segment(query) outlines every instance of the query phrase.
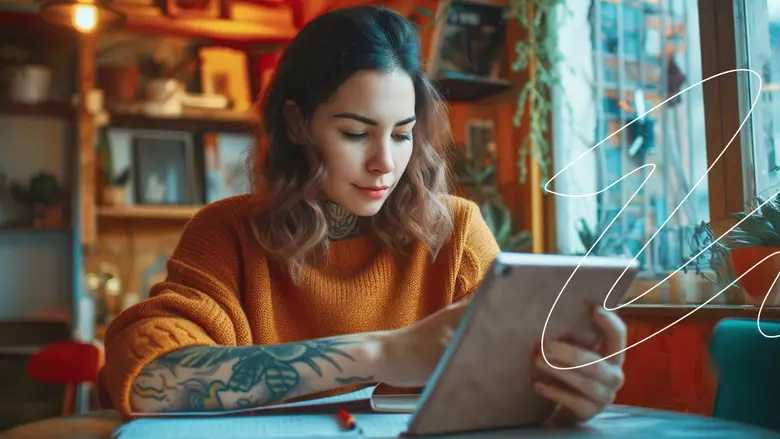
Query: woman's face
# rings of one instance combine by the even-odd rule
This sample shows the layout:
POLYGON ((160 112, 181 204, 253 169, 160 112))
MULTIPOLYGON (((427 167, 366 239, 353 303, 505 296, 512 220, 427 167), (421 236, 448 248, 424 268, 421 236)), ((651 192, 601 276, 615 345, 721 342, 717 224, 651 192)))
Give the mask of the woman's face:
POLYGON ((347 210, 359 216, 372 216, 378 212, 404 173, 412 153, 412 129, 415 123, 415 94, 412 79, 400 69, 389 72, 369 71, 359 72, 342 84, 330 101, 318 106, 314 113, 310 126, 310 134, 323 153, 327 174, 324 191, 327 197, 347 210))

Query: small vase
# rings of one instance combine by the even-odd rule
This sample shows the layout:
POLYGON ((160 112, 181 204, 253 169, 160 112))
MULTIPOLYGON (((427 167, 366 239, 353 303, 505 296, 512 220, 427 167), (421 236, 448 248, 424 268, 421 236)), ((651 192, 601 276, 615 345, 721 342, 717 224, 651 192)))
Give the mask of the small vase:
POLYGON ((185 95, 183 84, 173 79, 161 78, 156 78, 148 81, 146 85, 146 100, 144 106, 144 112, 151 116, 174 116, 181 115, 183 111, 183 99, 185 95))

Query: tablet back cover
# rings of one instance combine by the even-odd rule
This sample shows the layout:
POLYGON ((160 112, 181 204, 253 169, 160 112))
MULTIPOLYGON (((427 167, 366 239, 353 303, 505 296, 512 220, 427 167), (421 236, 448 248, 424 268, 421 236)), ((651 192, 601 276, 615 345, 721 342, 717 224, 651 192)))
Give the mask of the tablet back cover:
MULTIPOLYGON (((533 365, 533 354, 540 343, 545 322, 550 317, 545 336, 546 340, 574 338, 577 343, 593 348, 600 338, 590 320, 594 304, 602 305, 606 296, 630 261, 623 259, 589 257, 564 290, 565 285, 581 258, 555 255, 541 255, 517 256, 504 254, 490 271, 474 298, 449 346, 421 397, 421 401, 409 427, 408 436, 443 434, 479 430, 537 425, 545 421, 552 413, 555 407, 553 403, 537 394, 531 384, 541 375, 533 365)), ((635 264, 618 282, 608 301, 610 307, 616 307, 636 275, 635 264)))

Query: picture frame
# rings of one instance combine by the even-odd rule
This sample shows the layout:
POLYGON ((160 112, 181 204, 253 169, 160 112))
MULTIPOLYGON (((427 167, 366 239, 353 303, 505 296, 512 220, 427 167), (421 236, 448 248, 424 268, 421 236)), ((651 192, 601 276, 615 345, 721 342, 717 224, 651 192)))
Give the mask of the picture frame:
POLYGON ((452 3, 440 2, 436 13, 437 23, 434 28, 426 70, 431 77, 476 78, 486 80, 500 80, 503 75, 505 67, 505 38, 507 30, 506 22, 503 16, 503 6, 486 0, 465 0, 452 3))
POLYGON ((223 47, 202 47, 198 53, 201 64, 201 90, 204 95, 217 95, 226 97, 230 103, 232 110, 239 112, 249 111, 252 107, 252 96, 247 55, 244 51, 223 47))
POLYGON ((204 201, 202 185, 202 176, 197 171, 197 158, 195 154, 193 137, 191 133, 174 131, 133 130, 132 142, 133 176, 135 203, 146 205, 202 205, 204 201))

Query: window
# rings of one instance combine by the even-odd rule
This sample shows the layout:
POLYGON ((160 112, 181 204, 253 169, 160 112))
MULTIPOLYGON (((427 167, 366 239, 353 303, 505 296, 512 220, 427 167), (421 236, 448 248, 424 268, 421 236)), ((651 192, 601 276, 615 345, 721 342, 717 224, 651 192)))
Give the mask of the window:
POLYGON ((780 190, 780 104, 780 0, 737 0, 734 4, 735 14, 745 19, 737 22, 745 27, 736 27, 736 54, 738 67, 751 69, 761 76, 761 84, 759 90, 759 80, 753 74, 739 74, 740 119, 744 119, 753 102, 758 98, 752 113, 740 134, 742 144, 748 152, 744 183, 750 188, 748 192, 751 197, 757 195, 768 198, 780 190))
MULTIPOLYGON (((705 110, 702 87, 695 87, 654 111, 602 144, 556 179, 556 192, 572 194, 594 193, 605 188, 633 170, 648 164, 656 165, 651 176, 647 167, 596 196, 585 198, 556 197, 556 233, 559 253, 580 254, 586 250, 579 239, 576 224, 583 217, 594 233, 600 233, 623 206, 627 206, 604 237, 615 235, 622 244, 594 249, 596 253, 632 257, 640 252, 657 230, 662 229, 638 257, 643 277, 658 281, 678 269, 689 254, 688 240, 695 226, 710 219, 708 178, 693 188, 708 168, 705 128, 705 110), (649 175, 649 180, 632 201, 631 196, 649 175), (689 193, 691 194, 672 216, 675 209, 689 193)), ((563 24, 559 28, 558 40, 564 59, 561 87, 555 97, 554 160, 557 172, 609 135, 617 131, 638 116, 703 78, 698 9, 698 2, 690 0, 569 0, 563 24)))

